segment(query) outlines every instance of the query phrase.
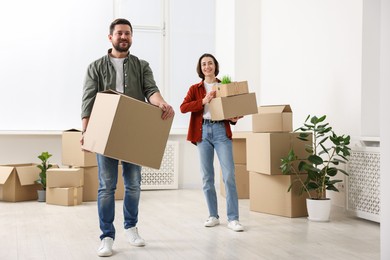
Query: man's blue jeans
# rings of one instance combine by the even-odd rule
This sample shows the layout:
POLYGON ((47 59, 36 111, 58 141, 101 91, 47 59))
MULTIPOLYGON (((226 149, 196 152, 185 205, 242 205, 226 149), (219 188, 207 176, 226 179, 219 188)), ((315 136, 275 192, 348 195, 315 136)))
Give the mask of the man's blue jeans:
MULTIPOLYGON (((97 205, 98 203, 98 211, 100 228, 102 232, 100 238, 109 237, 115 238, 115 228, 113 224, 115 215, 115 193, 118 177, 118 160, 114 159, 98 154, 97 156, 99 181, 98 198, 97 205)), ((141 174, 141 167, 130 163, 122 162, 122 174, 124 181, 125 190, 123 203, 124 225, 125 229, 136 226, 138 219, 138 208, 140 196, 141 174)))
POLYGON ((215 188, 215 175, 213 163, 214 163, 214 148, 216 152, 221 166, 223 179, 225 186, 226 193, 227 213, 228 221, 239 220, 238 199, 235 178, 235 171, 233 159, 232 145, 232 141, 227 137, 224 123, 220 122, 221 123, 204 123, 202 127, 202 141, 197 143, 200 159, 201 169, 203 177, 203 188, 209 211, 209 216, 219 218, 218 211, 217 198, 215 188))

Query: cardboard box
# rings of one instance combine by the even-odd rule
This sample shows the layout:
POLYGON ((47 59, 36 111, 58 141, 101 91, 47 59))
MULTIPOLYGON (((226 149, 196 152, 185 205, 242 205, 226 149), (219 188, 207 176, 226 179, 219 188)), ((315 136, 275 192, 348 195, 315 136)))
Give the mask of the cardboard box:
POLYGON ((56 168, 52 169, 52 168, 47 170, 47 188, 57 188, 80 187, 84 185, 84 172, 82 168, 56 168))
MULTIPOLYGON (((237 191, 238 199, 249 199, 249 173, 246 169, 246 165, 244 164, 235 164, 235 171, 236 187, 237 191)), ((224 182, 223 183, 222 170, 220 173, 220 191, 222 196, 226 198, 226 192, 224 182)))
POLYGON ((306 194, 299 195, 299 187, 294 186, 292 190, 288 192, 289 187, 296 177, 292 175, 277 175, 273 176, 254 172, 249 172, 250 180, 250 210, 253 211, 288 217, 303 217, 307 216, 306 201, 306 194))
POLYGON ((65 165, 71 166, 86 167, 97 166, 96 153, 86 152, 82 151, 80 142, 82 135, 81 131, 74 129, 63 131, 62 136, 62 164, 65 165))
POLYGON ((211 115, 211 119, 215 121, 227 119, 239 116, 243 116, 257 113, 258 111, 256 97, 255 93, 247 93, 249 94, 244 94, 226 97, 218 97, 211 100, 209 107, 211 115))
POLYGON ((213 86, 213 88, 212 89, 216 91, 216 97, 225 97, 242 94, 246 94, 249 93, 247 81, 244 81, 240 82, 232 82, 228 84, 221 84, 213 86))
POLYGON ((233 160, 235 164, 246 164, 246 139, 239 139, 233 138, 232 142, 233 156, 233 160))
MULTIPOLYGON (((98 167, 85 167, 87 168, 83 168, 84 174, 83 198, 84 203, 85 202, 90 201, 97 201, 99 183, 98 176, 98 167)), ((115 199, 118 200, 123 200, 124 194, 124 183, 122 175, 122 165, 118 165, 118 179, 117 188, 115 194, 115 199)))
POLYGON ((13 165, 6 165, 0 166, 0 200, 3 201, 16 202, 20 201, 37 200, 37 190, 42 189, 40 184, 36 184, 35 182, 39 177, 40 170, 37 166, 37 164, 17 164, 13 165))
POLYGON ((235 164, 246 164, 247 162, 246 149, 246 142, 247 136, 252 133, 250 132, 233 132, 232 140, 233 156, 233 160, 235 164))
POLYGON ((95 201, 97 200, 98 186, 98 167, 94 166, 96 167, 87 167, 83 168, 84 172, 84 177, 83 196, 83 202, 91 201, 95 201))
POLYGON ((248 135, 246 144, 247 150, 247 170, 270 175, 278 175, 282 174, 280 167, 282 158, 287 156, 291 148, 293 148, 296 155, 300 158, 306 158, 307 154, 305 150, 305 145, 310 145, 312 142, 304 142, 296 138, 300 133, 253 133, 248 135))
POLYGON ((273 105, 271 106, 259 106, 257 114, 252 115, 252 132, 289 132, 293 131, 292 120, 292 111, 290 105, 273 105))
POLYGON ((83 187, 69 187, 67 188, 47 188, 46 191, 46 203, 49 204, 67 206, 71 206, 80 205, 82 202, 83 194, 82 196, 83 191, 83 187))
POLYGON ((143 166, 159 169, 161 164, 173 119, 173 118, 166 120, 161 119, 162 112, 160 108, 152 105, 126 96, 112 91, 105 91, 97 94, 89 121, 88 127, 84 137, 84 143, 83 148, 89 151, 95 152, 113 158, 143 166))
POLYGON ((123 200, 124 198, 125 189, 124 188, 124 182, 122 174, 122 165, 119 165, 118 172, 118 179, 117 186, 115 194, 115 200, 123 200))

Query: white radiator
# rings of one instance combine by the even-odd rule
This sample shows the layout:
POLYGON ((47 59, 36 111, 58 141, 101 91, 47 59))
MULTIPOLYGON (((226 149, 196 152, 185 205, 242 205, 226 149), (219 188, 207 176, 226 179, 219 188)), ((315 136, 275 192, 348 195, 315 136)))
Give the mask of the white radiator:
POLYGON ((359 147, 353 147, 349 158, 348 169, 349 176, 347 178, 347 211, 353 215, 362 218, 377 222, 380 222, 380 149, 378 144, 377 147, 371 147, 363 145, 359 147))
POLYGON ((179 142, 175 141, 168 141, 165 150, 160 169, 158 170, 146 167, 142 167, 141 176, 142 174, 141 190, 161 189, 178 189, 178 169, 179 147, 179 142))

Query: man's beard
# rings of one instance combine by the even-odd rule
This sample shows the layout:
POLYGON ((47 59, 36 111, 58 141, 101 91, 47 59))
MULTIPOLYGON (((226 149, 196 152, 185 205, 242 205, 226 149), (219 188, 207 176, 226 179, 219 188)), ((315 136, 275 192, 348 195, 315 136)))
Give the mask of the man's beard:
POLYGON ((128 43, 127 47, 122 48, 120 45, 122 43, 120 42, 116 44, 113 44, 114 49, 119 52, 128 52, 129 49, 131 45, 129 42, 125 42, 128 43))

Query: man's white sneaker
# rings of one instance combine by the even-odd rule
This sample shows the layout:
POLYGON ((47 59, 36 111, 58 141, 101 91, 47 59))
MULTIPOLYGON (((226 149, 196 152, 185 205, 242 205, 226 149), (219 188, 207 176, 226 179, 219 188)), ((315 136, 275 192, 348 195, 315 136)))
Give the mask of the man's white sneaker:
POLYGON ((141 246, 145 246, 145 240, 143 239, 139 236, 137 227, 133 227, 131 228, 125 229, 125 233, 128 240, 131 245, 141 247, 141 246))
POLYGON ((216 217, 209 217, 205 223, 204 224, 205 227, 213 227, 220 224, 219 218, 218 220, 216 217))
POLYGON ((240 224, 238 220, 232 220, 234 221, 229 221, 228 225, 228 229, 229 228, 232 230, 237 232, 244 231, 244 227, 240 224))
POLYGON ((112 254, 112 249, 114 241, 113 238, 109 237, 106 237, 101 240, 101 243, 97 253, 99 255, 97 256, 104 257, 111 256, 112 254))

